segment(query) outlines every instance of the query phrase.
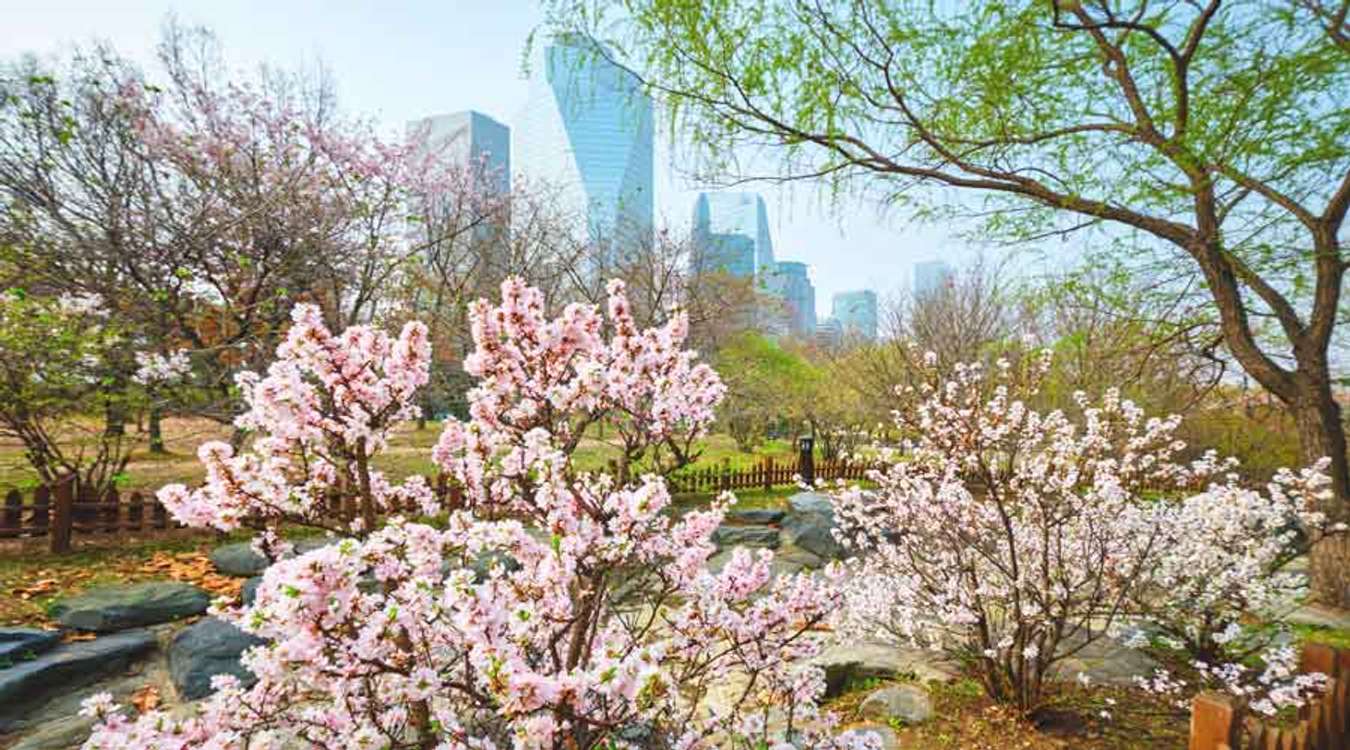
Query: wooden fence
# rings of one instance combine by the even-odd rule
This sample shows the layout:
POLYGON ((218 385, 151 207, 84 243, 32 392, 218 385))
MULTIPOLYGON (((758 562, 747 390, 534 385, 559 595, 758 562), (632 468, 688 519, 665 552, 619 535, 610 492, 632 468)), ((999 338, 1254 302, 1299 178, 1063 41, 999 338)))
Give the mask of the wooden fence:
POLYGON ((1241 701, 1215 693, 1204 693, 1194 699, 1192 706, 1189 750, 1342 750, 1350 747, 1350 651, 1337 649, 1321 644, 1304 644, 1299 667, 1303 673, 1321 672, 1330 678, 1327 689, 1299 711, 1298 720, 1293 726, 1282 727, 1269 724, 1249 712, 1241 701))
POLYGON ((767 491, 776 486, 794 485, 799 481, 827 480, 861 480, 872 466, 865 463, 839 460, 815 462, 808 460, 805 464, 800 457, 793 460, 776 462, 772 459, 765 459, 753 467, 732 469, 728 463, 718 466, 676 472, 669 480, 672 493, 712 493, 730 490, 759 488, 767 491))
POLYGON ((49 537, 52 552, 69 551, 72 534, 112 534, 181 528, 152 494, 139 492, 121 493, 115 489, 109 490, 100 497, 77 486, 72 479, 50 486, 40 486, 32 491, 30 500, 26 502, 23 492, 16 489, 8 491, 0 511, 0 538, 49 537))
MULTIPOLYGON (((52 552, 68 552, 74 534, 85 535, 135 533, 184 527, 173 520, 152 493, 138 491, 124 492, 109 490, 99 497, 78 487, 72 479, 51 486, 41 486, 31 491, 29 498, 18 489, 8 491, 0 508, 0 539, 48 537, 52 552)), ((767 458, 753 467, 733 469, 729 464, 677 471, 669 480, 672 493, 707 494, 740 489, 764 489, 818 480, 862 480, 870 466, 864 463, 843 461, 814 461, 809 448, 792 460, 776 461, 767 458)), ((449 507, 458 507, 462 499, 458 488, 447 485, 446 478, 442 475, 434 481, 435 491, 449 507)), ((351 501, 333 498, 329 505, 336 516, 354 516, 356 510, 351 501)))

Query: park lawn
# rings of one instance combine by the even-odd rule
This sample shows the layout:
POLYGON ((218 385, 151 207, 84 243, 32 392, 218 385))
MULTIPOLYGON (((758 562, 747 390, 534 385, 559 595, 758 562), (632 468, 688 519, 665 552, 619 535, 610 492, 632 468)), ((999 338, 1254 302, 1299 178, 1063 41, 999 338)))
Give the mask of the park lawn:
MULTIPOLYGON (((196 457, 197 446, 208 440, 228 440, 231 428, 208 420, 171 418, 163 422, 167 454, 152 454, 141 445, 132 455, 120 487, 130 491, 154 491, 166 484, 174 483, 195 484, 203 479, 204 473, 196 457)), ((375 465, 397 481, 414 474, 432 477, 438 472, 431 459, 431 450, 441 434, 440 423, 430 421, 420 431, 413 422, 403 425, 394 432, 388 450, 377 457, 375 465)), ((749 469, 768 457, 778 461, 790 461, 793 457, 791 442, 782 440, 768 441, 751 453, 740 452, 729 435, 713 434, 701 441, 698 466, 729 464, 734 469, 749 469)), ((29 489, 37 483, 37 476, 28 465, 21 446, 12 441, 0 441, 0 493, 12 488, 29 489)), ((577 464, 582 469, 603 470, 610 459, 618 455, 618 450, 597 436, 584 438, 575 456, 577 464)), ((133 424, 127 428, 135 437, 137 427, 133 424)), ((81 437, 73 433, 72 442, 81 437)))

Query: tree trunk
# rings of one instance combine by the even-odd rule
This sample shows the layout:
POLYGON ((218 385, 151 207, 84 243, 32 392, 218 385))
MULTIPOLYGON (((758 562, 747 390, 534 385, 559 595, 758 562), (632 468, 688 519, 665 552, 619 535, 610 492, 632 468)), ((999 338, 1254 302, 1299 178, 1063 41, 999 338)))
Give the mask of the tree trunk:
POLYGON ((166 449, 162 432, 162 421, 163 413, 160 407, 156 406, 149 409, 148 420, 148 430, 149 434, 148 443, 149 452, 153 454, 166 454, 166 449))
MULTIPOLYGON (((1299 400, 1291 406, 1297 427, 1302 460, 1308 465, 1325 457, 1330 459, 1328 473, 1331 478, 1332 497, 1322 509, 1332 521, 1350 521, 1350 466, 1347 462, 1346 438, 1339 405, 1334 398, 1328 378, 1299 376, 1299 400)), ((1311 560, 1312 588, 1323 603, 1350 608, 1350 537, 1342 533, 1321 541, 1312 549, 1311 560)))

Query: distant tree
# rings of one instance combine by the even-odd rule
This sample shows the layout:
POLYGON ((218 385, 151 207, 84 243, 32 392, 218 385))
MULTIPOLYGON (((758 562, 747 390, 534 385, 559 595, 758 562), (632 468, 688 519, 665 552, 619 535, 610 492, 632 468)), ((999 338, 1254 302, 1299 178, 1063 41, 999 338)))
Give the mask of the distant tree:
MULTIPOLYGON (((891 201, 922 200, 927 210, 981 215, 991 236, 1027 240, 1092 229, 1103 242, 1151 262, 1160 258, 1196 277, 1207 291, 1229 355, 1289 410, 1298 426, 1304 461, 1330 457, 1333 495, 1326 510, 1345 516, 1350 495, 1345 433, 1328 352, 1342 304, 1345 217, 1350 206, 1350 112, 1343 104, 1350 77, 1345 3, 1050 0, 1035 3, 836 0, 766 4, 749 0, 708 3, 687 0, 555 1, 554 25, 583 33, 606 28, 652 90, 663 96, 708 167, 737 172, 736 156, 765 146, 782 149, 776 179, 829 178, 841 189, 856 186, 891 201), (604 11, 621 9, 617 23, 604 11)), ((1350 602, 1350 551, 1324 546, 1314 556, 1321 596, 1350 602)))
POLYGON ((733 338, 716 353, 715 364, 727 388, 727 393, 718 411, 719 426, 733 438, 739 450, 746 452, 753 451, 775 427, 802 423, 805 418, 802 406, 807 400, 806 393, 813 391, 817 378, 816 370, 804 358, 756 332, 746 332, 733 338))

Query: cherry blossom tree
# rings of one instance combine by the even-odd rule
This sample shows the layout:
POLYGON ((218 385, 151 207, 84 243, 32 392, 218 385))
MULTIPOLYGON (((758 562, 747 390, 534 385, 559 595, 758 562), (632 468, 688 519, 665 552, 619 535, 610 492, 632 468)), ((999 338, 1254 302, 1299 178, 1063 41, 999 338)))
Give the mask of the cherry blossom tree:
MULTIPOLYGON (((100 696, 85 708, 102 719, 86 748, 248 747, 545 748, 878 747, 875 735, 839 734, 814 704, 825 688, 822 672, 801 662, 816 649, 817 630, 841 601, 835 589, 808 575, 770 578, 771 553, 738 550, 719 574, 706 568, 725 503, 673 518, 666 484, 657 476, 594 475, 577 470, 572 457, 588 426, 604 418, 624 433, 629 451, 708 426, 723 389, 714 371, 681 348, 687 325, 678 313, 660 328, 637 328, 621 283, 611 283, 606 316, 593 306, 574 303, 550 320, 540 292, 510 278, 502 286, 502 303, 477 302, 470 313, 475 350, 464 363, 479 384, 470 392, 471 420, 448 420, 433 459, 463 493, 464 503, 435 526, 394 516, 384 525, 354 524, 347 538, 268 568, 253 605, 220 613, 269 642, 242 657, 258 681, 248 688, 229 676, 214 678, 218 692, 190 716, 153 712, 128 720, 100 696)), ((331 337, 308 308, 303 309, 266 378, 246 377, 247 421, 266 432, 254 457, 235 459, 218 446, 206 450, 208 487, 195 494, 171 487, 162 495, 178 518, 229 529, 249 514, 316 522, 305 501, 331 489, 357 492, 341 470, 313 469, 330 455, 361 455, 361 446, 381 445, 387 419, 412 417, 414 390, 426 375, 421 329, 413 324, 393 343, 366 328, 331 337)))
MULTIPOLYGON (((1181 418, 1152 418, 1111 390, 1096 402, 1078 393, 1076 412, 1039 412, 1029 406, 1050 366, 1049 352, 997 363, 992 374, 980 366, 959 365, 945 378, 931 354, 917 384, 898 389, 897 425, 906 437, 901 458, 872 475, 876 489, 853 488, 838 493, 842 539, 867 553, 856 560, 840 622, 845 632, 943 651, 972 669, 992 698, 1031 712, 1038 708, 1056 666, 1101 637, 1120 631, 1126 617, 1166 635, 1213 674, 1239 676, 1238 657, 1254 655, 1218 647, 1239 642, 1233 629, 1251 617, 1273 617, 1302 590, 1280 568, 1297 548, 1298 535, 1320 533, 1324 518, 1310 509, 1328 482, 1318 466, 1297 475, 1284 472, 1265 495, 1239 486, 1232 465, 1209 453, 1190 463, 1181 459, 1184 443, 1174 437, 1181 418)), ((1288 655, 1274 654, 1265 684, 1273 697, 1296 701, 1301 691, 1286 689, 1288 655)))

